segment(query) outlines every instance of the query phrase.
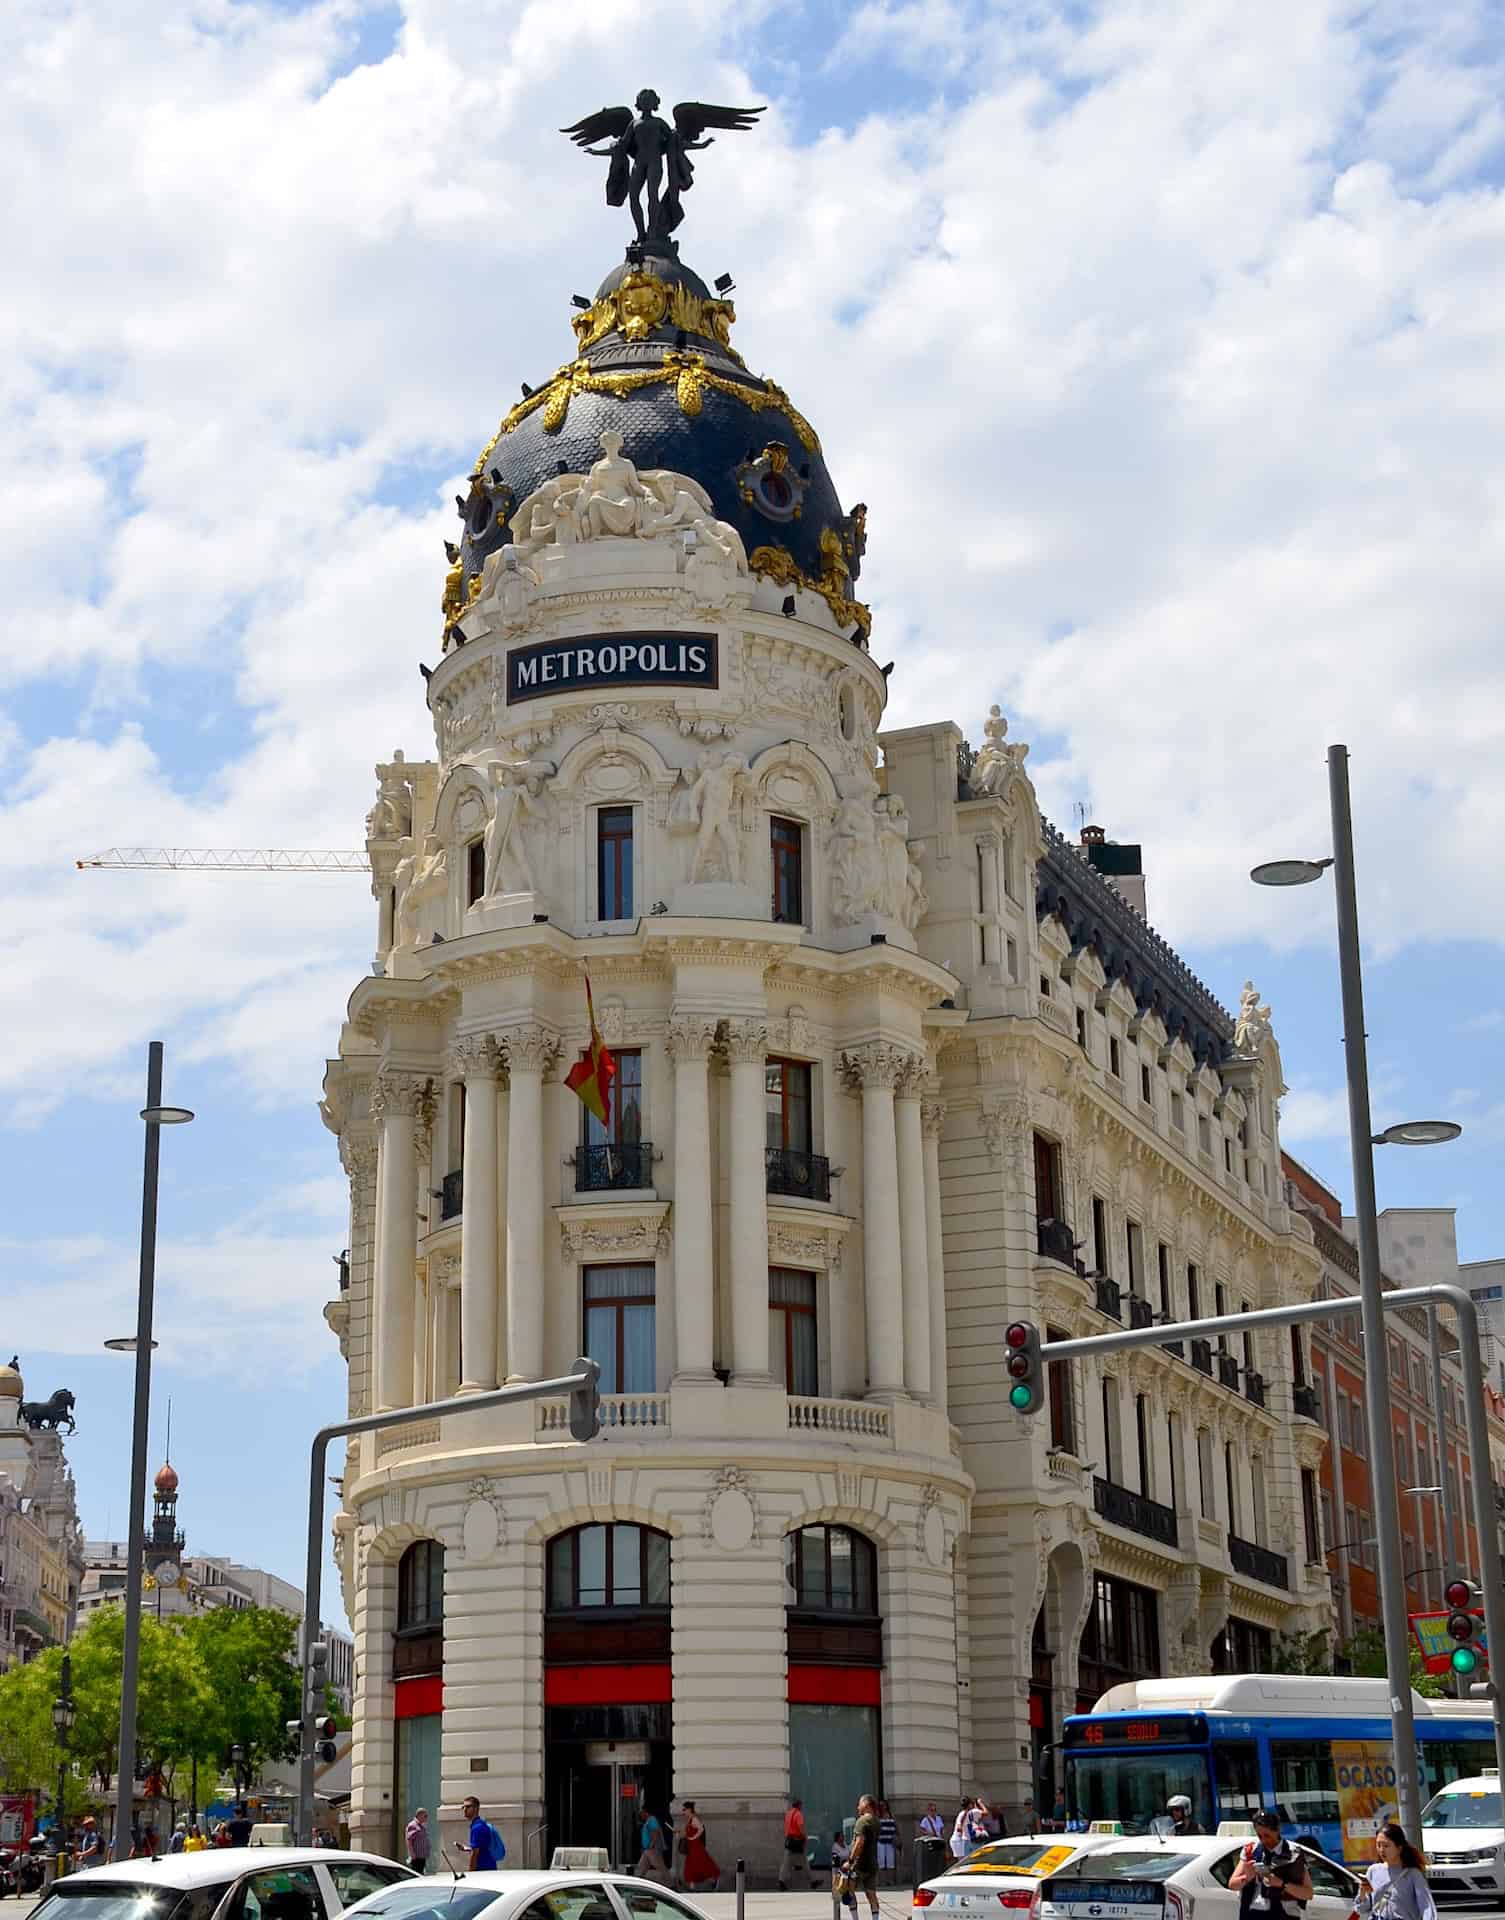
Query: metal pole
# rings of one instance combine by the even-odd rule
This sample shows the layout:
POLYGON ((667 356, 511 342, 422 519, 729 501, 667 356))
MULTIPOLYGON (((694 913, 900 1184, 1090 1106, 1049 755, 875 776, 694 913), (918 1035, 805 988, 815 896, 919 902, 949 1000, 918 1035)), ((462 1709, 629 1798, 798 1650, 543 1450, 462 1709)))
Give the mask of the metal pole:
POLYGON ((1444 1392, 1438 1311, 1435 1306, 1428 1310, 1428 1320, 1432 1395, 1437 1431, 1438 1475, 1441 1488, 1441 1505, 1444 1555, 1449 1565, 1460 1572, 1464 1571, 1464 1560, 1460 1551, 1457 1516, 1448 1461, 1446 1406, 1444 1392))
POLYGON ((312 1845, 315 1756, 312 1737, 312 1717, 308 1705, 308 1651, 319 1638, 326 1464, 329 1445, 335 1439, 433 1419, 449 1413, 469 1412, 573 1393, 580 1388, 596 1389, 601 1369, 595 1360, 581 1359, 572 1373, 548 1380, 524 1383, 357 1418, 318 1429, 311 1443, 300 1683, 300 1718, 302 1723, 296 1837, 300 1845, 312 1845))
POLYGON ((1338 941, 1359 1267, 1366 1410, 1389 1701, 1393 1723, 1399 1821, 1408 1836, 1419 1835, 1420 1802, 1407 1617, 1389 1389, 1388 1349, 1377 1219, 1360 948, 1346 746, 1334 744, 1328 754, 1338 941))
POLYGON ((1472 1501, 1478 1540, 1479 1572, 1489 1660, 1489 1696, 1494 1727, 1497 1769, 1505 1782, 1505 1642, 1505 1571, 1502 1566, 1490 1463, 1487 1418, 1479 1355, 1479 1329, 1477 1307, 1465 1288, 1447 1289, 1457 1317, 1458 1340, 1463 1357, 1462 1373, 1472 1501))
MULTIPOLYGON (((144 1565, 145 1506, 157 1220, 160 1123, 147 1120, 145 1131, 128 1536, 120 1710, 116 1762, 116 1813, 111 1857, 120 1861, 129 1855, 133 1817, 141 1600, 144 1565)), ((161 1107, 163 1044, 154 1040, 149 1046, 146 1109, 161 1107)))

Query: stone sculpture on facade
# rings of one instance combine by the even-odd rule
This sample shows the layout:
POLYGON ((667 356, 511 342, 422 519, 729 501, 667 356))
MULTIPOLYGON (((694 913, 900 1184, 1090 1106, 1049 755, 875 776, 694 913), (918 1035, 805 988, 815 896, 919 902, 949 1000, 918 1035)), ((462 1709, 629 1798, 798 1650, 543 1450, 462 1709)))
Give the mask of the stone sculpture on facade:
POLYGON ((1234 1046, 1237 1054, 1256 1055, 1271 1032, 1271 1009, 1268 1005, 1260 1006, 1258 992, 1251 981, 1246 981, 1240 996, 1240 1003, 1235 1025, 1234 1046))
POLYGON ((673 126, 658 116, 660 97, 651 89, 641 90, 636 99, 637 119, 627 106, 600 109, 561 131, 592 157, 608 157, 607 204, 616 207, 629 202, 639 244, 675 251, 670 236, 683 219, 681 196, 693 187, 693 165, 688 156, 713 144, 706 136, 709 130, 739 131, 752 129, 766 108, 743 109, 696 102, 681 102, 673 108, 673 126), (607 148, 593 145, 602 139, 612 142, 607 148))
POLYGON ((404 838, 411 830, 411 798, 407 782, 407 769, 402 749, 394 752, 393 761, 378 766, 378 798, 366 817, 366 836, 368 840, 394 840, 404 838))
POLYGON ((688 879, 692 882, 723 880, 735 884, 740 881, 742 858, 736 816, 749 766, 744 757, 724 749, 712 747, 700 756, 695 776, 671 800, 668 819, 669 831, 686 836, 693 830, 694 840, 689 859, 688 879))
POLYGON ((841 925, 856 925, 868 910, 877 858, 875 815, 866 797, 852 796, 840 801, 833 818, 831 845, 831 902, 834 919, 841 925))
POLYGON ((1002 793, 1011 778, 1022 770, 1023 763, 1029 752, 1028 744, 1006 742, 1007 724, 997 703, 990 706, 988 718, 984 723, 985 743, 977 754, 969 776, 969 784, 974 795, 996 795, 1002 793))
POLYGON ((485 898, 510 893, 532 893, 540 890, 533 842, 550 828, 550 804, 544 783, 555 771, 550 763, 529 761, 519 766, 492 767, 495 801, 484 839, 485 898))
POLYGON ((434 933, 442 930, 448 885, 446 854, 436 834, 426 834, 422 853, 414 849, 399 862, 393 881, 398 894, 396 916, 397 934, 396 945, 417 947, 429 943, 434 933))

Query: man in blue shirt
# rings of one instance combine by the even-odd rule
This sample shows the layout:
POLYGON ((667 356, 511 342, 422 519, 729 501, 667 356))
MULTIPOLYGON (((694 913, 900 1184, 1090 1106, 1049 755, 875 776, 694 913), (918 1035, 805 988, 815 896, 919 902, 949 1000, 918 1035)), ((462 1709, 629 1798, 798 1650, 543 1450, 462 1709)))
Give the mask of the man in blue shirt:
POLYGON ((473 1796, 463 1802, 462 1813, 469 1824, 468 1846, 470 1850, 469 1871, 493 1871, 500 1865, 496 1850, 494 1830, 489 1822, 481 1817, 479 1800, 473 1796))

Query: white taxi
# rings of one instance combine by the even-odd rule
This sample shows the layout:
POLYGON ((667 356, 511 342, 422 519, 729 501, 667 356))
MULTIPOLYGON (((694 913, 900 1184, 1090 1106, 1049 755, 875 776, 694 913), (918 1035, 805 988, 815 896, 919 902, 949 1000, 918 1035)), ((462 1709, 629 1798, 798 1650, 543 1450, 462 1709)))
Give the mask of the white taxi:
POLYGON ((1029 1910, 1040 1879, 1063 1868, 1086 1851, 1110 1844, 1113 1836, 1082 1833, 1009 1838, 983 1844, 940 1875, 918 1886, 913 1897, 913 1908, 935 1908, 944 1916, 997 1915, 999 1907, 1029 1910))
MULTIPOLYGON (((1237 1920, 1241 1898, 1228 1884, 1252 1832, 1245 1823, 1230 1823, 1214 1838, 1119 1839, 1092 1851, 1040 1882, 1036 1920, 1237 1920)), ((1304 1920, 1351 1920, 1360 1889, 1356 1874, 1310 1848, 1298 1847, 1310 1871, 1314 1894, 1303 1910, 1304 1920)))
POLYGON ((1505 1897, 1505 1813, 1498 1770, 1488 1770, 1480 1776, 1454 1781, 1438 1792, 1421 1813, 1422 1849, 1428 1863, 1428 1884, 1434 1898, 1444 1900, 1485 1900, 1498 1905, 1505 1897))

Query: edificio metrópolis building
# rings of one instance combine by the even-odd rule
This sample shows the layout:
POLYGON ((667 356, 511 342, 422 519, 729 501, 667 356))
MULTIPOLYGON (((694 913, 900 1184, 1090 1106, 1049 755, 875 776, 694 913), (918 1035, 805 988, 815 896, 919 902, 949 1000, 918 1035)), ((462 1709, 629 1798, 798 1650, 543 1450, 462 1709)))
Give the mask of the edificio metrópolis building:
POLYGON ((449 1416, 351 1442, 335 1535, 356 1641, 353 1843, 388 1850, 419 1803, 452 1840, 471 1792, 524 1865, 569 1842, 635 1855, 633 1811, 695 1799, 717 1857, 771 1874, 791 1792, 824 1834, 871 1788, 901 1814, 977 1790, 1019 1812, 1053 1793, 1061 1717, 1121 1678, 1267 1664, 1275 1635, 1330 1619, 1313 1473, 1322 1450, 1299 1332, 1053 1370, 1049 1409, 1033 1419, 1007 1407, 1001 1332, 1020 1316, 1059 1337, 1311 1296, 1319 1264, 1279 1179, 1277 1048, 1252 990, 1236 1023, 1147 924, 1134 850, 1052 831, 997 710, 890 732, 858 587, 867 513, 840 500, 813 420, 731 346, 733 312, 651 231, 573 320, 578 352, 505 416, 477 457, 445 586, 443 651, 427 682, 436 756, 384 761, 367 828, 377 906, 375 966, 355 987, 324 1099, 352 1192, 348 1286, 331 1305, 355 1415, 562 1373, 582 1350, 603 1366, 604 1433, 576 1443, 560 1402, 449 1416), (604 1127, 562 1082, 588 1041, 585 974, 619 1074, 604 1127))

